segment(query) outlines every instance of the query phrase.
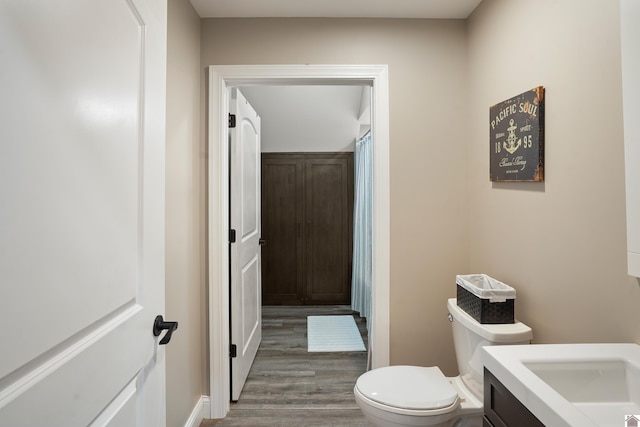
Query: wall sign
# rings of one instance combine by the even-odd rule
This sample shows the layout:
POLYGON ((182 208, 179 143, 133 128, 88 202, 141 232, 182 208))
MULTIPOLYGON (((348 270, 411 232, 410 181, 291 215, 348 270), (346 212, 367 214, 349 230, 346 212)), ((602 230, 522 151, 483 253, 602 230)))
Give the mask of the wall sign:
POLYGON ((544 87, 540 86, 495 105, 490 108, 490 181, 527 181, 540 182, 544 181, 544 87))

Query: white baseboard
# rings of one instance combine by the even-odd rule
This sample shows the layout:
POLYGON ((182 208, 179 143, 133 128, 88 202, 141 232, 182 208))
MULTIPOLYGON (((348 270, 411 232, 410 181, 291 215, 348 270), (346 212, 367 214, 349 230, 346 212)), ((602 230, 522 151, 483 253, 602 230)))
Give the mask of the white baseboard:
POLYGON ((201 397, 195 406, 186 423, 185 422, 185 427, 199 427, 206 414, 207 418, 210 413, 210 400, 208 396, 201 396, 201 397))

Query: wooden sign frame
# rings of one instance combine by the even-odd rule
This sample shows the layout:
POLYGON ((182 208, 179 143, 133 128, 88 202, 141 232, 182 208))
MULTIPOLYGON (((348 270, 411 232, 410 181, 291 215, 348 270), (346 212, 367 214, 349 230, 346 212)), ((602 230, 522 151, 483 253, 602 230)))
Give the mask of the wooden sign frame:
POLYGON ((490 131, 490 180, 494 182, 544 182, 544 109, 545 91, 544 87, 540 86, 490 107, 489 127, 490 131))

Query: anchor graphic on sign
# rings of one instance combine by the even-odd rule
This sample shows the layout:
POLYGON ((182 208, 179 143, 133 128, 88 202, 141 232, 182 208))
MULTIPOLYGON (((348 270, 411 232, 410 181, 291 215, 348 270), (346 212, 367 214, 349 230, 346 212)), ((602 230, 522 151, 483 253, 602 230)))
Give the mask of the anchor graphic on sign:
POLYGON ((509 134, 506 141, 503 144, 504 149, 511 154, 512 154, 520 147, 522 143, 522 139, 517 140, 517 136, 515 134, 515 130, 518 128, 515 124, 514 119, 509 120, 510 127, 506 129, 508 130, 509 134))

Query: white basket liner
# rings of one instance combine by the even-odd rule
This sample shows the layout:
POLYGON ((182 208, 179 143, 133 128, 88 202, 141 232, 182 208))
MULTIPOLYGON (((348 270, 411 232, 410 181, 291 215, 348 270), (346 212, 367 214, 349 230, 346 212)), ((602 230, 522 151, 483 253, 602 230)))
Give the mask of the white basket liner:
POLYGON ((515 299, 516 293, 515 289, 485 274, 471 274, 467 275, 456 275, 456 283, 480 298, 487 299, 491 302, 504 302, 508 299, 515 299))

